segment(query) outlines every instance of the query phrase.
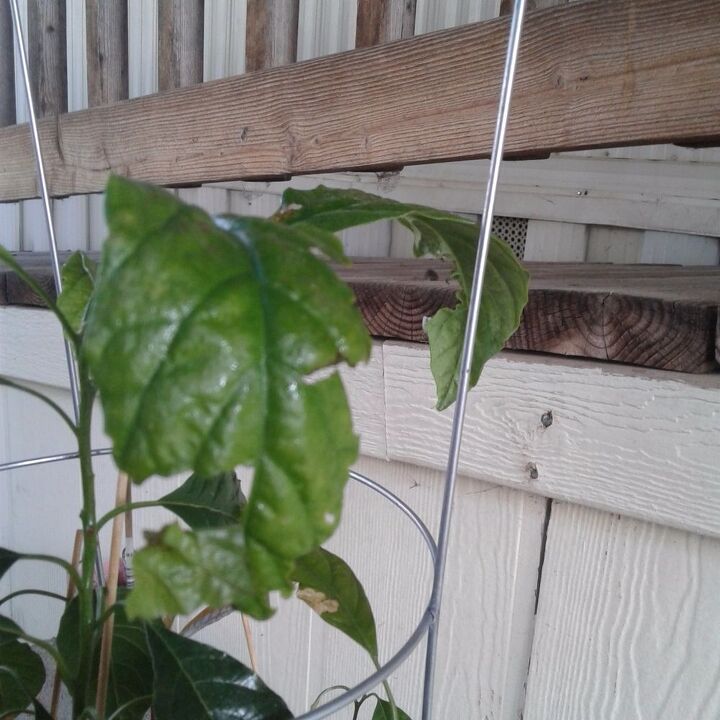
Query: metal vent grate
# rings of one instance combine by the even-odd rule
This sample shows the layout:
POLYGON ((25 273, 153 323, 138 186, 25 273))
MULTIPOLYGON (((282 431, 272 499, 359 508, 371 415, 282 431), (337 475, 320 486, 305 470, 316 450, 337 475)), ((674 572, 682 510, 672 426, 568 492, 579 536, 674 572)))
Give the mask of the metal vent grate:
POLYGON ((492 232, 503 240, 508 244, 519 259, 523 258, 525 249, 528 225, 528 218, 521 218, 495 216, 493 219, 492 232))

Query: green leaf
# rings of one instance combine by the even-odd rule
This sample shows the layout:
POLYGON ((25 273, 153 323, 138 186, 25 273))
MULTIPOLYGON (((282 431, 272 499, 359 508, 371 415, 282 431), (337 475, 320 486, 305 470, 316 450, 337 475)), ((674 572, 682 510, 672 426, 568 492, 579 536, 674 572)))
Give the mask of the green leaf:
POLYGON ((312 251, 309 234, 260 218, 223 218, 221 227, 199 208, 191 207, 158 188, 115 177, 108 182, 106 208, 110 236, 104 247, 94 298, 88 314, 82 349, 100 392, 107 430, 113 441, 116 462, 138 482, 153 474, 167 475, 189 469, 207 477, 240 464, 259 464, 273 459, 278 416, 292 415, 302 434, 304 423, 322 423, 323 417, 303 417, 307 374, 343 359, 352 364, 368 358, 370 342, 350 290, 312 251))
POLYGON ((160 499, 160 503, 167 509, 173 512, 194 529, 220 526, 239 523, 241 511, 246 502, 240 488, 240 484, 235 472, 226 472, 206 478, 193 474, 178 488, 160 499))
MULTIPOLYGON (((460 287, 456 309, 443 309, 431 319, 427 327, 431 356, 431 368, 436 384, 438 409, 445 409, 456 399, 461 355, 468 301, 473 277, 478 229, 473 222, 452 214, 421 206, 400 203, 355 190, 332 189, 322 186, 309 191, 287 189, 283 196, 283 210, 277 217, 295 228, 314 226, 332 232, 357 225, 383 219, 394 219, 412 231, 416 241, 415 251, 417 255, 430 254, 452 260, 460 287)), ((494 236, 490 246, 471 375, 471 385, 475 386, 486 361, 499 351, 518 326, 528 295, 528 275, 507 245, 494 236)))
POLYGON ((0 718, 17 714, 25 710, 42 688, 45 680, 45 670, 41 657, 26 644, 17 640, 22 631, 18 625, 5 616, 0 616, 0 718))
MULTIPOLYGON (((336 372, 319 382, 307 375, 343 359, 352 365, 369 357, 370 341, 350 290, 313 251, 329 249, 326 234, 290 228, 277 222, 253 218, 223 218, 217 226, 204 211, 185 205, 163 190, 113 177, 107 187, 107 212, 110 237, 104 248, 93 301, 87 315, 82 349, 100 393, 107 430, 113 441, 116 462, 136 480, 189 469, 207 477, 241 464, 254 465, 253 488, 242 516, 245 559, 238 561, 251 575, 253 595, 244 590, 245 611, 267 614, 267 600, 257 598, 274 589, 288 590, 293 560, 320 544, 336 528, 349 466, 356 460, 358 448, 342 383, 336 372)), ((133 611, 145 613, 150 606, 172 614, 181 603, 159 588, 160 573, 150 589, 142 586, 166 555, 182 577, 187 576, 189 556, 203 557, 218 543, 238 548, 242 533, 229 531, 225 537, 188 535, 187 549, 197 550, 177 559, 178 530, 170 532, 174 547, 164 541, 149 549, 148 572, 139 578, 142 551, 135 555, 136 577, 133 611)), ((236 589, 247 580, 244 576, 230 581, 236 589)), ((229 593, 212 591, 208 596, 225 597, 229 593)))
POLYGON ((41 703, 34 699, 33 706, 36 720, 54 720, 48 711, 41 703))
POLYGON ((62 267, 61 274, 63 289, 57 300, 57 305, 59 309, 65 316, 75 331, 79 333, 82 328, 85 315, 94 287, 96 271, 96 263, 85 254, 79 251, 72 254, 62 267))
MULTIPOLYGON (((378 697, 376 706, 371 720, 395 720, 395 716, 393 715, 391 703, 378 697)), ((410 720, 410 718, 404 711, 397 707, 396 706, 397 716, 397 720, 410 720)))
POLYGON ((312 608, 324 621, 340 630, 367 651, 377 665, 378 653, 376 626, 371 607, 363 587, 349 566, 339 557, 322 548, 318 548, 310 553, 296 560, 292 578, 299 583, 297 596, 312 608))
POLYGON ((142 720, 149 708, 153 685, 153 671, 152 662, 145 634, 145 623, 129 620, 121 607, 115 612, 107 701, 107 716, 124 706, 126 707, 116 717, 120 720, 142 720))
POLYGON ((152 707, 156 720, 269 720, 282 720, 293 717, 282 699, 265 686, 260 678, 239 662, 226 654, 192 640, 173 633, 159 626, 147 626, 147 640, 152 656, 155 677, 152 707))
POLYGON ((0 577, 1 579, 14 563, 21 558, 21 555, 9 549, 0 547, 0 577))
POLYGON ((243 526, 237 525, 194 531, 182 531, 177 524, 167 526, 156 535, 151 536, 149 545, 136 553, 132 559, 136 585, 128 596, 126 610, 131 617, 153 618, 165 614, 186 614, 203 604, 216 608, 231 604, 257 617, 268 617, 271 613, 265 594, 254 587, 248 561, 243 526))
MULTIPOLYGON (((150 704, 150 697, 152 693, 152 664, 145 636, 145 623, 128 620, 121 603, 116 609, 114 615, 113 639, 107 697, 107 716, 124 706, 128 706, 117 716, 119 720, 142 720, 150 704)), ((79 662, 79 602, 76 596, 68 604, 60 622, 56 643, 58 650, 69 668, 76 670, 79 662)), ((99 658, 101 634, 97 632, 95 640, 95 653, 99 658)), ((75 691, 74 686, 75 678, 64 678, 71 691, 75 691)), ((122 604, 126 593, 123 589, 119 594, 119 599, 122 604)))

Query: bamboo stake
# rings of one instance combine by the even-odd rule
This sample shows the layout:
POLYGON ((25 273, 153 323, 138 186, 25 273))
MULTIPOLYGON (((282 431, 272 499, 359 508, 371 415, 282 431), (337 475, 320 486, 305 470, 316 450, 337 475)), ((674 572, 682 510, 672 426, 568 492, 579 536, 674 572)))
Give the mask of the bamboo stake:
MULTIPOLYGON (((75 535, 71 559, 71 566, 76 569, 79 565, 83 542, 83 535, 82 530, 77 529, 75 535)), ((56 716, 61 686, 59 674, 57 667, 54 674, 51 702, 50 713, 52 717, 56 716)), ((72 578, 69 576, 66 593, 66 603, 71 600, 75 592, 75 584, 72 578)))
MULTIPOLYGON (((103 628, 96 700, 97 718, 104 719, 108 684, 114 622, 114 615, 111 614, 106 621, 103 628)), ((105 609, 111 607, 115 602, 117 597, 118 577, 121 552, 121 542, 124 519, 123 515, 117 515, 113 520, 108 574, 106 586, 105 609)), ((127 496, 128 486, 128 475, 120 471, 118 475, 116 494, 116 507, 124 504, 127 496)))
POLYGON ((257 661, 251 629, 248 617, 245 614, 241 613, 242 623, 251 665, 253 673, 257 674, 257 661))

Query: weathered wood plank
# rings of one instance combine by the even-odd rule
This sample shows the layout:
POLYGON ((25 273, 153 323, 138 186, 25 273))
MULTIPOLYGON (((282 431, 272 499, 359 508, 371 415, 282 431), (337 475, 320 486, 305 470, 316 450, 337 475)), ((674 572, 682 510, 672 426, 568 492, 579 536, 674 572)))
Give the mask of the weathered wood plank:
POLYGON ((530 720, 627 720, 631 718, 692 718, 696 720, 714 720, 720 716, 720 634, 708 629, 717 627, 720 591, 720 541, 563 503, 554 503, 549 528, 523 718, 530 720))
POLYGON ((14 69, 14 59, 13 26, 9 2, 1 2, 0 7, 0 127, 16 124, 14 69))
MULTIPOLYGON (((509 19, 499 19, 258 73, 64 116, 57 122, 41 122, 41 134, 47 151, 51 192, 58 195, 101 190, 109 171, 170 185, 229 179, 250 179, 343 169, 374 169, 413 163, 488 156, 509 19)), ((713 0, 658 3, 654 0, 597 0, 532 12, 527 19, 506 148, 509 157, 532 156, 557 150, 666 141, 720 142, 718 115, 720 99, 720 5, 713 0)), ((0 129, 0 198, 7 201, 36 195, 27 127, 0 129)))
MULTIPOLYGON (((31 86, 38 118, 50 115, 56 116, 67 112, 67 54, 66 31, 66 12, 65 3, 54 0, 28 0, 27 8, 28 16, 28 60, 31 86)), ((33 165, 35 156, 29 156, 33 165)))
POLYGON ((356 30, 356 47, 367 47, 413 36, 414 31, 416 8, 416 0, 358 0, 356 30))
POLYGON ((297 40, 298 34, 299 0, 248 0, 246 30, 246 71, 251 72, 294 63, 297 58, 297 40))
MULTIPOLYGON (((204 0, 159 0, 158 7, 158 85, 160 92, 194 85, 203 82, 204 16, 204 0)), ((148 117, 148 123, 153 121, 148 117)))
POLYGON ((129 94, 128 65, 128 13, 127 0, 86 0, 86 39, 88 102, 90 107, 115 103, 128 98, 129 94))
MULTIPOLYGON (((529 301, 519 328, 507 343, 507 348, 607 360, 660 369, 684 372, 708 372, 717 369, 718 311, 720 304, 720 268, 709 266, 698 267, 579 264, 563 263, 525 263, 531 274, 529 301)), ((420 260, 356 258, 351 267, 337 267, 338 272, 352 287, 367 327, 373 336, 421 342, 428 341, 421 325, 424 317, 456 304, 457 284, 451 279, 449 264, 431 260, 420 260)), ((37 306, 40 300, 13 275, 8 275, 5 304, 37 306)), ((52 279, 46 256, 20 255, 43 286, 52 292, 52 279)))

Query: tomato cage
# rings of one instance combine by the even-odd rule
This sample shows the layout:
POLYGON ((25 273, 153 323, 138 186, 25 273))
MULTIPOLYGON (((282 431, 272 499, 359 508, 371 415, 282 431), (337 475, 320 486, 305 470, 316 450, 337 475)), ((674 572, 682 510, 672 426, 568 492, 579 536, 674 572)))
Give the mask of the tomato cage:
MULTIPOLYGON (((404 514, 423 539, 433 564, 433 580, 428 603, 415 629, 393 657, 360 683, 317 708, 298 716, 300 720, 320 720, 349 705, 384 680, 405 661, 419 643, 427 636, 426 654, 422 701, 422 719, 432 719, 434 677, 436 660, 438 627, 459 458, 470 378, 470 372, 475 341, 497 189, 504 146, 522 27, 525 11, 525 0, 515 0, 507 48, 477 250, 473 282, 463 343, 458 394, 453 418, 438 536, 436 541, 421 519, 404 501, 375 481, 357 472, 350 471, 350 479, 376 493, 404 514)), ((27 98, 33 144, 37 165, 37 174, 48 232, 55 289, 59 295, 62 288, 58 250, 36 112, 33 99, 26 52, 17 0, 10 0, 16 40, 20 52, 23 80, 27 98)), ((77 459, 78 452, 62 452, 56 454, 0 463, 0 472, 77 459)), ((71 393, 76 417, 78 412, 78 387, 73 355, 69 343, 65 339, 65 352, 71 393)), ((98 552, 96 571, 100 583, 104 584, 103 564, 98 552)), ((112 448, 99 448, 92 451, 93 456, 110 455, 112 448)))

